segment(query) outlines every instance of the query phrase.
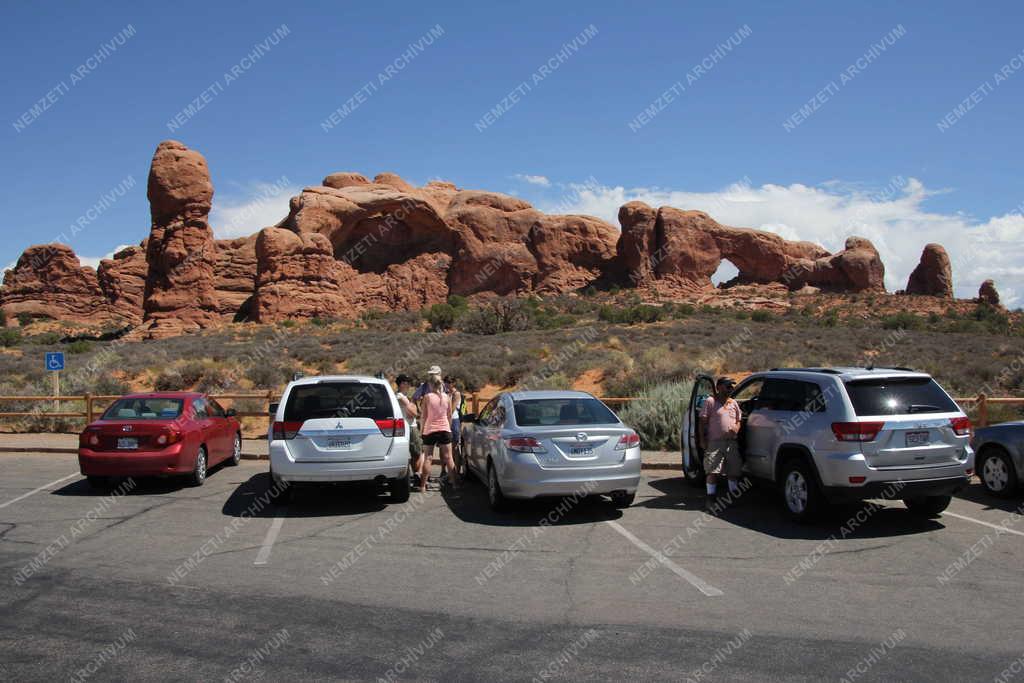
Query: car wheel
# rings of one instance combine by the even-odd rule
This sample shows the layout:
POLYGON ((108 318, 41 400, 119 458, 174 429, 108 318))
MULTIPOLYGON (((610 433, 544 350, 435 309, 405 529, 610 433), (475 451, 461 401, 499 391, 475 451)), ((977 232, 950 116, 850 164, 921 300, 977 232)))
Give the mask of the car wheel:
POLYGON ((704 472, 702 464, 699 460, 699 458, 695 458, 691 464, 691 468, 686 466, 686 458, 682 456, 682 468, 685 481, 691 486, 700 488, 705 486, 706 476, 704 472))
POLYGON ((109 477, 92 475, 88 475, 86 478, 89 485, 93 490, 104 491, 109 490, 112 486, 112 481, 109 477))
POLYGON ((402 476, 389 480, 390 496, 390 501, 394 503, 404 503, 408 501, 410 496, 410 476, 407 468, 405 472, 402 476))
POLYGON ((1016 470, 1008 453, 1000 447, 994 446, 984 448, 978 460, 977 471, 983 485, 988 492, 999 497, 1006 497, 1012 495, 1017 490, 1018 480, 1016 470))
POLYGON ((200 446, 196 458, 196 462, 192 473, 190 476, 190 483, 194 486, 202 486, 206 479, 207 473, 207 455, 205 446, 200 446))
POLYGON ((508 507, 508 500, 502 492, 496 469, 489 460, 487 478, 488 476, 488 497, 491 508, 495 511, 505 511, 508 507))
POLYGON ((241 436, 237 432, 234 437, 232 456, 228 462, 229 465, 236 466, 240 463, 241 457, 241 436))
POLYGON ((610 496, 613 506, 617 508, 622 509, 630 507, 635 502, 636 493, 614 492, 610 496))
POLYGON ((939 516, 950 504, 952 496, 928 496, 916 498, 910 498, 904 499, 904 502, 911 513, 917 516, 928 518, 934 518, 939 516))
POLYGON ((790 517, 796 521, 802 523, 810 521, 817 516, 823 503, 822 494, 818 487, 816 479, 810 467, 804 460, 797 458, 791 458, 782 468, 781 477, 783 498, 786 509, 790 517))

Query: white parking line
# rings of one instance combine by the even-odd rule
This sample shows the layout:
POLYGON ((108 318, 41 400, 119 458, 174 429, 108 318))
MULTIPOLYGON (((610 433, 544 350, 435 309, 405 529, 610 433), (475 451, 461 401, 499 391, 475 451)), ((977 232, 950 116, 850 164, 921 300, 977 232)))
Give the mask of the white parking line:
POLYGON ((660 563, 701 591, 706 596, 713 597, 723 595, 723 591, 711 585, 699 577, 673 562, 662 553, 651 547, 613 520, 605 520, 609 525, 639 548, 649 554, 660 563))
POLYGON ((254 562, 254 565, 266 565, 271 553, 273 545, 279 533, 284 521, 284 517, 276 517, 267 533, 262 546, 254 562))
POLYGON ((950 516, 982 525, 1007 533, 1024 536, 1024 532, 1011 529, 1005 526, 1001 526, 952 512, 945 511, 941 514, 945 516, 950 516))
POLYGON ((0 505, 0 509, 1 509, 55 485, 73 477, 79 476, 78 472, 66 476, 44 485, 4 503, 0 505))

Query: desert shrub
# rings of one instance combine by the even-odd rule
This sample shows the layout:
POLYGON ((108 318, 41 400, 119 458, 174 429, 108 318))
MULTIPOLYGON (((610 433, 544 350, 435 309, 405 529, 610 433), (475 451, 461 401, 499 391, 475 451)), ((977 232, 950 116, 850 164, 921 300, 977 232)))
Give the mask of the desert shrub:
POLYGON ((16 317, 21 327, 25 327, 29 325, 33 322, 33 317, 30 313, 22 312, 23 313, 18 313, 16 317))
POLYGON ((610 305, 602 305, 598 312, 599 319, 606 322, 630 325, 641 323, 651 323, 661 320, 664 312, 661 307, 639 304, 622 307, 610 305))
POLYGON ((0 327, 4 327, 7 323, 7 319, 6 314, 1 308, 0 311, 0 327))
POLYGON ((643 390, 636 401, 631 401, 620 413, 620 417, 624 423, 636 430, 640 437, 642 448, 652 450, 680 450, 680 428, 684 412, 688 404, 692 387, 691 381, 656 384, 643 390))
POLYGON ((821 325, 828 328, 832 328, 837 326, 839 322, 839 314, 837 309, 833 308, 828 310, 821 316, 819 318, 821 325))
POLYGON ((55 345, 59 343, 61 338, 57 332, 50 331, 34 335, 28 336, 28 341, 33 344, 49 346, 55 345))
POLYGON ((502 299, 483 306, 471 309, 458 319, 458 330, 469 334, 484 335, 492 335, 502 333, 528 330, 535 326, 535 318, 536 302, 513 299, 502 299))
POLYGON ((769 311, 763 310, 756 310, 751 313, 750 317, 752 321, 762 323, 766 322, 770 322, 774 317, 769 311))
POLYGON ((589 285, 582 292, 583 296, 590 297, 595 297, 598 293, 597 288, 593 285, 589 285))
POLYGON ((280 326, 286 328, 292 328, 296 327, 297 323, 294 319, 285 319, 279 323, 280 326))
POLYGON ((684 303, 673 306, 671 310, 671 316, 676 319, 680 319, 692 316, 695 312, 695 308, 692 304, 684 303))
POLYGON ((76 340, 66 345, 66 352, 73 354, 78 354, 85 353, 91 350, 92 345, 89 341, 83 340, 76 340))
POLYGON ((433 330, 447 330, 453 327, 458 316, 456 309, 451 305, 447 303, 435 304, 425 311, 424 316, 433 330))
POLYGON ((290 365, 286 365, 270 362, 260 362, 250 366, 245 375, 255 389, 277 389, 290 381, 295 369, 290 365))
POLYGON ((0 329, 0 346, 5 347, 17 346, 22 340, 21 332, 17 329, 11 328, 0 329))
POLYGON ((467 310, 469 306, 467 297, 459 295, 450 295, 447 299, 447 304, 458 312, 461 312, 467 310))
POLYGON ((902 329, 919 329, 923 322, 921 318, 913 313, 908 311, 901 311, 893 315, 887 316, 882 319, 882 328, 887 330, 902 329))

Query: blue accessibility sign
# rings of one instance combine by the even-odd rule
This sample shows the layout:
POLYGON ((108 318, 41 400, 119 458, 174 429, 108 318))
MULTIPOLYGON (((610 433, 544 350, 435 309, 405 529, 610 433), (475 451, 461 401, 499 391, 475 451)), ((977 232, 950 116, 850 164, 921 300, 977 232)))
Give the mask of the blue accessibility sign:
POLYGON ((65 357, 63 352, 47 352, 45 355, 45 369, 48 371, 60 371, 65 369, 65 357))

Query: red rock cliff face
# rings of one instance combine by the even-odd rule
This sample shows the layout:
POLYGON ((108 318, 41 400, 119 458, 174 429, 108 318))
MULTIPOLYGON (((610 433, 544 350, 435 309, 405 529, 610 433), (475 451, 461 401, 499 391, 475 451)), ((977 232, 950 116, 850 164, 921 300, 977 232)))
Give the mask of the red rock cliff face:
POLYGON ((950 259, 946 251, 941 245, 932 243, 924 247, 919 263, 909 277, 906 290, 907 294, 927 295, 945 298, 953 298, 952 269, 950 259))
POLYGON ((213 192, 205 157, 176 141, 166 141, 159 144, 153 158, 148 183, 147 196, 150 202, 152 223, 146 254, 148 269, 144 303, 144 319, 147 337, 169 336, 213 325, 219 321, 215 276, 217 249, 208 221, 213 192))
POLYGON ((292 318, 332 317, 345 314, 349 317, 355 313, 343 290, 343 283, 352 278, 351 268, 335 259, 330 242, 324 235, 317 233, 302 234, 279 228, 264 228, 255 240, 255 251, 258 265, 254 312, 257 321, 266 323, 292 318))
POLYGON ((31 247, 22 254, 13 269, 6 271, 0 296, 0 307, 9 319, 24 313, 39 318, 50 318, 67 321, 105 323, 115 318, 101 289, 95 271, 89 267, 83 267, 71 248, 62 244, 49 244, 31 247))
POLYGON ((105 259, 101 261, 97 272, 99 284, 110 306, 134 325, 141 323, 143 315, 143 305, 148 268, 145 246, 132 246, 121 250, 114 254, 112 259, 105 259))

